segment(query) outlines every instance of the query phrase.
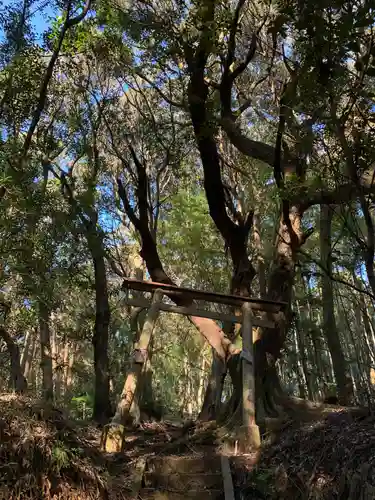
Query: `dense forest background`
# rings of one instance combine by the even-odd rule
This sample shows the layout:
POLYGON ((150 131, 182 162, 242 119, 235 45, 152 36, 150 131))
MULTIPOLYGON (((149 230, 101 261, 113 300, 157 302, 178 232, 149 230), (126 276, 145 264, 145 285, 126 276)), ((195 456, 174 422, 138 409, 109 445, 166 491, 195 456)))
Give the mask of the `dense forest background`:
MULTIPOLYGON (((130 359, 145 312, 125 305, 122 278, 127 277, 287 302, 286 312, 274 315, 275 328, 258 328, 254 337, 258 412, 274 415, 286 394, 317 401, 336 395, 342 404, 372 404, 375 396, 374 152, 375 148, 374 109, 375 59, 374 9, 367 0, 269 1, 102 0, 93 2, 23 0, 6 2, 1 5, 0 86, 0 276, 1 298, 0 389, 39 394, 80 418, 104 421, 112 416, 129 368, 130 359)), ((238 358, 242 338, 232 325, 162 313, 153 340, 152 355, 137 404, 170 413, 211 418, 234 413, 241 393, 238 358)))

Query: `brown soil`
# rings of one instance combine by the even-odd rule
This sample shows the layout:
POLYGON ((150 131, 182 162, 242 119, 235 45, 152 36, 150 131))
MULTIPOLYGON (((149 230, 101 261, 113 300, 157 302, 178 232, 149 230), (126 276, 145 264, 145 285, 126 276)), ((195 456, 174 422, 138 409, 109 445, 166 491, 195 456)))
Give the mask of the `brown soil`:
MULTIPOLYGON (((190 422, 183 427, 169 423, 150 423, 126 432, 124 452, 116 454, 107 454, 100 450, 101 431, 94 426, 77 424, 70 421, 57 409, 43 405, 29 398, 3 394, 0 398, 0 500, 31 499, 129 500, 135 466, 141 458, 154 460, 181 455, 197 459, 216 455, 228 450, 223 443, 234 438, 227 431, 212 424, 196 425, 190 422)), ((344 499, 375 499, 375 418, 358 411, 328 407, 297 422, 289 416, 269 433, 260 452, 243 456, 232 456, 231 462, 236 498, 247 499, 344 499)))

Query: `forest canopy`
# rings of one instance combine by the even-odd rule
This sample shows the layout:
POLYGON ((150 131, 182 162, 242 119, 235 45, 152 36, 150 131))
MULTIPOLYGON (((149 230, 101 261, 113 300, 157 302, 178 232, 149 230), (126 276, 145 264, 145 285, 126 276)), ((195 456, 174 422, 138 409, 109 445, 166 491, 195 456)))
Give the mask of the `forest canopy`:
MULTIPOLYGON (((0 84, 0 284, 1 288, 0 363, 2 390, 33 391, 81 416, 105 422, 114 414, 146 311, 126 304, 122 285, 125 277, 286 303, 286 309, 267 317, 272 322, 255 330, 254 337, 257 413, 274 416, 286 394, 317 401, 335 395, 342 404, 368 404, 375 397, 375 288, 374 255, 375 53, 374 10, 370 2, 347 0, 309 2, 283 1, 88 0, 84 3, 72 1, 12 0, 1 5, 0 84)), ((235 414, 241 399, 240 354, 242 332, 231 324, 193 316, 188 318, 162 313, 157 327, 138 405, 164 406, 165 411, 216 418, 235 414)), ((189 307, 193 301, 183 295, 170 298, 178 305, 189 307)), ((226 306, 211 306, 212 311, 238 314, 226 306)))

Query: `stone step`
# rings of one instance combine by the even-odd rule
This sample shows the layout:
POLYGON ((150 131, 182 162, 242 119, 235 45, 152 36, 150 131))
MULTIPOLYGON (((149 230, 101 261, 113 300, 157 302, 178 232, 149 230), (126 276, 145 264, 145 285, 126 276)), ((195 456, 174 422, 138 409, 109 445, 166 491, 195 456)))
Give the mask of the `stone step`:
POLYGON ((167 475, 177 473, 197 474, 202 473, 221 473, 221 465, 220 456, 214 455, 181 456, 165 456, 153 457, 148 460, 147 471, 161 475, 167 475))
POLYGON ((182 500, 186 499, 203 500, 225 500, 224 493, 222 489, 214 490, 193 490, 181 492, 175 491, 162 490, 158 490, 150 488, 143 488, 139 493, 138 500, 182 500))
POLYGON ((172 473, 167 475, 163 474, 161 475, 155 472, 149 472, 144 474, 144 483, 145 487, 160 488, 164 488, 170 490, 179 490, 183 492, 191 490, 219 489, 223 487, 223 479, 221 473, 172 473))

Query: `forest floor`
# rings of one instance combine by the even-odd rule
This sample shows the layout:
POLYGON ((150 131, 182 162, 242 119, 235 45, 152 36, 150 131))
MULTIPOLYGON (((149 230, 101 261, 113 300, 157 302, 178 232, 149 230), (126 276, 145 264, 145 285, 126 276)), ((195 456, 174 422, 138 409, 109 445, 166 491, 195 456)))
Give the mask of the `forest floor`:
POLYGON ((3 394, 0 398, 0 500, 31 499, 130 499, 134 467, 142 457, 181 455, 198 456, 208 450, 229 454, 236 498, 240 499, 375 499, 375 417, 356 415, 344 408, 328 408, 305 423, 287 419, 277 432, 270 432, 266 437, 261 451, 246 455, 236 455, 233 446, 230 450, 225 444, 230 432, 211 424, 201 425, 187 424, 183 426, 170 422, 143 424, 140 428, 127 432, 122 453, 105 453, 100 448, 101 431, 94 426, 68 421, 60 410, 46 407, 29 398, 3 394))

